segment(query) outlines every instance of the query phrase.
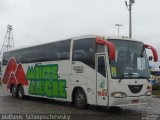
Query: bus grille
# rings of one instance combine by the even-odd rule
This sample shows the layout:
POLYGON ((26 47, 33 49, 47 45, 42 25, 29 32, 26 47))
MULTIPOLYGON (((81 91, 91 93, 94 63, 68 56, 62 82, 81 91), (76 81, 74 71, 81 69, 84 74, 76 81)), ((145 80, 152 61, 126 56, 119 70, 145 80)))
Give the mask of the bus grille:
POLYGON ((141 90, 143 86, 144 85, 128 85, 129 88, 132 93, 139 93, 141 90))

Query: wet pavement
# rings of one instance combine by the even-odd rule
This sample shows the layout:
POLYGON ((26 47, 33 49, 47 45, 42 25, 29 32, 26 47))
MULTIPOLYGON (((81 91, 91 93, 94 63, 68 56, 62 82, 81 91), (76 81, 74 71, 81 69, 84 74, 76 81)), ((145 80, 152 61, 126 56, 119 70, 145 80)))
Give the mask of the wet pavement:
MULTIPOLYGON (((4 93, 0 90, 0 112, 1 116, 0 119, 5 119, 3 115, 3 118, 2 115, 7 114, 21 114, 24 116, 27 114, 32 115, 30 114, 43 115, 68 115, 70 120, 160 120, 160 98, 152 98, 152 102, 147 105, 132 106, 128 107, 117 108, 113 108, 109 110, 107 108, 101 107, 89 106, 88 109, 84 110, 80 110, 76 108, 75 108, 73 104, 67 102, 63 102, 52 100, 39 98, 31 97, 27 97, 24 99, 12 98, 11 95, 4 93)), ((68 117, 63 117, 66 118, 68 117)))

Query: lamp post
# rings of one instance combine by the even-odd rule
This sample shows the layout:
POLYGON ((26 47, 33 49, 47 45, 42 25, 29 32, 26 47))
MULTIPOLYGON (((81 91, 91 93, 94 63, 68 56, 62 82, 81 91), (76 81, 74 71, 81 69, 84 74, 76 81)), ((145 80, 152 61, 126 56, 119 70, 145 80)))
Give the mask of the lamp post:
POLYGON ((129 11, 129 38, 132 38, 132 15, 131 10, 132 12, 132 6, 135 2, 135 0, 129 0, 129 5, 126 0, 125 2, 126 6, 129 11))
POLYGON ((118 31, 118 36, 119 34, 119 27, 124 25, 120 24, 115 24, 116 27, 117 25, 118 31))

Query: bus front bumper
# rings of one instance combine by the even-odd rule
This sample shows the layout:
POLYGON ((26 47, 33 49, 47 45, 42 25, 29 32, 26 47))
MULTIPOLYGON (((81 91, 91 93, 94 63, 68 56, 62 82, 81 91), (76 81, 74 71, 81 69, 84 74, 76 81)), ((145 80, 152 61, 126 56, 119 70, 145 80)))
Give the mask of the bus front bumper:
POLYGON ((143 104, 147 104, 151 101, 152 97, 153 96, 135 96, 137 97, 132 97, 118 98, 110 97, 109 102, 109 106, 123 106, 136 105, 143 104))

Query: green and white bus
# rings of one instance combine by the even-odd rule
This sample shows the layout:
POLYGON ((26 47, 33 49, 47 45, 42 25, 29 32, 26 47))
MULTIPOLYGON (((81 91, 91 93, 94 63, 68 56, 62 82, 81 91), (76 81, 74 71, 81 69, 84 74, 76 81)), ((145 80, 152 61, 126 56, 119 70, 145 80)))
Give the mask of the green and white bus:
POLYGON ((93 35, 89 36, 75 37, 68 39, 60 41, 37 45, 10 50, 3 53, 2 66, 2 87, 4 91, 10 92, 13 97, 17 97, 22 98, 26 96, 42 97, 52 99, 66 101, 70 102, 74 102, 77 107, 82 109, 86 107, 89 103, 91 105, 108 106, 121 106, 134 105, 145 104, 149 102, 151 98, 152 87, 149 81, 150 71, 149 73, 148 61, 145 49, 150 49, 153 53, 155 63, 158 59, 156 50, 152 46, 144 44, 143 42, 123 37, 108 37, 93 35))

